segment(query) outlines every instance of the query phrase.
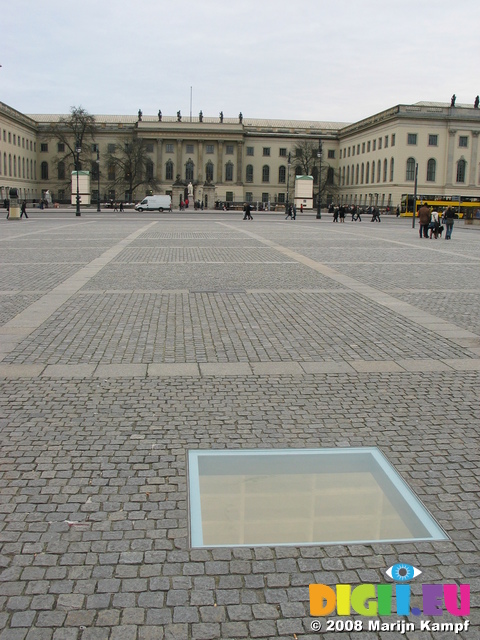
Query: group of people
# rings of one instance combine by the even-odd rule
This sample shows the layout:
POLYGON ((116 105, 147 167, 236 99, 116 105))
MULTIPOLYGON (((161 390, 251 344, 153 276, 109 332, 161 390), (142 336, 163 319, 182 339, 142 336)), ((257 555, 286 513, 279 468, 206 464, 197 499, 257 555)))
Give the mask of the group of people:
POLYGON ((451 239, 454 221, 458 216, 452 207, 446 208, 440 216, 439 212, 435 210, 432 210, 425 201, 418 211, 419 227, 419 238, 441 238, 444 228, 446 227, 445 239, 447 240, 451 239))
POLYGON ((347 206, 343 205, 337 206, 331 204, 328 210, 333 216, 333 222, 345 222, 345 216, 350 213, 351 217, 351 221, 362 221, 361 216, 365 214, 371 215, 371 222, 381 222, 380 211, 377 207, 371 206, 366 209, 355 205, 347 206))

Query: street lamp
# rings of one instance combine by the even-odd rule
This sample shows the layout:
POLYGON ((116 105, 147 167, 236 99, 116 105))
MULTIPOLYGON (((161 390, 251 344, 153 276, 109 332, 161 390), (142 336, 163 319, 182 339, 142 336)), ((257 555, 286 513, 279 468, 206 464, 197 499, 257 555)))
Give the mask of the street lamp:
POLYGON ((287 184, 286 205, 286 213, 288 213, 289 203, 289 181, 290 173, 291 159, 291 155, 290 151, 288 155, 287 166, 287 184))
POLYGON ((97 157, 96 161, 97 165, 97 169, 98 189, 98 190, 97 212, 101 212, 100 201, 100 161, 99 150, 97 147, 97 157))
POLYGON ((75 150, 76 154, 76 177, 77 181, 76 202, 76 216, 81 216, 80 205, 79 182, 79 156, 81 152, 81 142, 77 138, 75 150))
POLYGON ((321 219, 321 171, 322 149, 322 142, 319 138, 319 145, 317 153, 317 157, 319 160, 319 164, 318 187, 318 191, 317 212, 316 219, 321 219))

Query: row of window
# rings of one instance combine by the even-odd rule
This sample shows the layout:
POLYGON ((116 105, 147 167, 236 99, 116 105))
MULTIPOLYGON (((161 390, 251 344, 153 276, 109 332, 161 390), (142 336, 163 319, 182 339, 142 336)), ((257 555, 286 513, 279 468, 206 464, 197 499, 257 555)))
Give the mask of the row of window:
POLYGON ((342 186, 375 183, 380 183, 383 177, 383 182, 387 182, 387 177, 389 174, 389 181, 394 182, 394 159, 390 158, 390 170, 388 174, 389 167, 387 159, 376 161, 372 161, 370 166, 370 162, 347 166, 342 168, 341 173, 341 180, 342 186))
POLYGON ((340 150, 340 158, 343 158, 362 154, 377 150, 377 143, 379 151, 383 148, 381 147, 388 148, 390 138, 390 146, 395 146, 396 134, 390 134, 392 136, 386 135, 372 141, 368 141, 344 148, 340 150))
POLYGON ((4 128, 3 130, 3 141, 16 146, 32 151, 36 151, 36 144, 34 141, 26 139, 26 138, 11 132, 7 132, 4 128))
MULTIPOLYGON (((463 148, 468 148, 468 144, 469 140, 468 136, 464 135, 460 135, 458 138, 458 147, 463 148)), ((407 133, 407 145, 417 145, 418 137, 417 133, 407 133)), ((438 146, 438 134, 428 134, 428 146, 438 146)))
MULTIPOLYGON (((456 170, 456 183, 465 183, 466 179, 466 170, 467 164, 464 159, 460 159, 457 163, 456 170)), ((436 178, 436 168, 437 164, 435 158, 430 158, 427 162, 427 166, 426 181, 435 182, 436 178)), ((406 181, 415 181, 415 176, 416 160, 412 157, 407 159, 406 166, 406 181)))
MULTIPOLYGON (((344 158, 361 154, 368 153, 371 151, 381 150, 382 148, 388 148, 390 139, 390 146, 395 146, 395 134, 390 134, 392 136, 386 135, 372 141, 363 142, 340 150, 340 158, 344 158)), ((407 133, 407 145, 418 145, 418 133, 407 133)), ((461 134, 458 138, 458 146, 461 148, 468 148, 469 137, 461 134)), ((428 146, 438 146, 438 134, 428 134, 428 146)))
MULTIPOLYGON (((36 180, 36 161, 26 158, 10 154, 3 153, 3 175, 5 176, 36 180)), ((2 175, 2 163, 0 157, 0 175, 2 175)))

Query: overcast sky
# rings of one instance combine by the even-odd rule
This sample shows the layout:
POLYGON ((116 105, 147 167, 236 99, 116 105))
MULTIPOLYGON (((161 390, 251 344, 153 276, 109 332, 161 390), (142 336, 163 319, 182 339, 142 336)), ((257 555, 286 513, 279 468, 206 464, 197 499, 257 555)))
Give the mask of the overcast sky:
POLYGON ((263 0, 137 0, 130 2, 119 0, 13 0, 3 5, 0 45, 0 100, 24 113, 68 113, 72 106, 82 106, 92 114, 135 114, 141 108, 144 115, 156 115, 160 108, 164 115, 190 115, 190 92, 194 117, 202 109, 205 116, 236 117, 241 110, 245 118, 305 119, 352 122, 400 103, 414 103, 422 100, 448 102, 454 92, 458 103, 472 104, 480 89, 479 65, 480 59, 480 2, 476 0, 263 0))

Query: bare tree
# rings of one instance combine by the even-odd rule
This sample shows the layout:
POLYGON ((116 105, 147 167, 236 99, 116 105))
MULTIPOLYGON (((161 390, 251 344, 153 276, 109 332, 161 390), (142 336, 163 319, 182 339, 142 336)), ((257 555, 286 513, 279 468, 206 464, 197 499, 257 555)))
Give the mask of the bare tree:
POLYGON ((115 145, 115 151, 108 154, 107 159, 109 187, 112 189, 117 188, 128 193, 130 201, 134 199, 136 190, 140 187, 144 187, 146 192, 156 190, 158 186, 158 181, 154 175, 153 164, 147 152, 145 141, 133 134, 127 139, 123 139, 115 145))
POLYGON ((313 169, 318 162, 317 157, 318 144, 317 146, 312 142, 308 140, 302 140, 295 145, 293 153, 293 158, 292 163, 295 169, 295 175, 313 175, 313 169))
POLYGON ((51 138, 55 138, 58 142, 58 155, 56 159, 59 162, 63 162, 69 170, 75 169, 77 154, 76 149, 80 147, 79 161, 87 163, 90 170, 92 147, 97 129, 94 116, 88 113, 82 106, 78 107, 71 107, 71 111, 69 116, 63 116, 55 123, 50 126, 46 132, 46 137, 51 138))
POLYGON ((295 175, 309 175, 313 176, 317 190, 314 195, 315 199, 318 198, 318 192, 320 189, 322 203, 334 200, 338 193, 339 187, 338 176, 335 176, 335 171, 328 161, 322 155, 321 168, 321 174, 319 177, 320 165, 318 154, 319 147, 318 142, 314 142, 309 140, 302 140, 294 146, 294 158, 292 163, 295 168, 295 175))

